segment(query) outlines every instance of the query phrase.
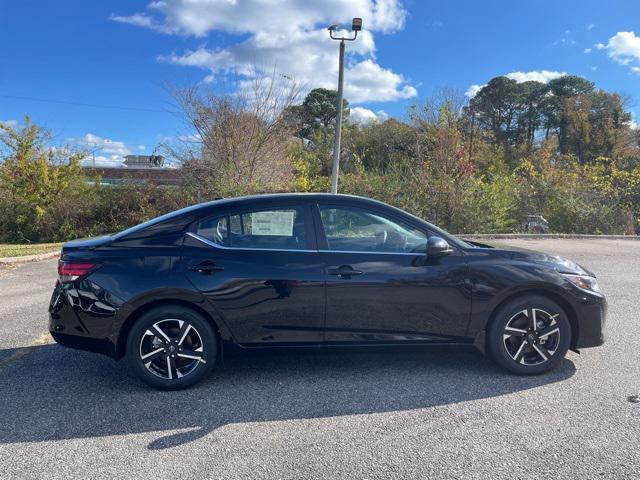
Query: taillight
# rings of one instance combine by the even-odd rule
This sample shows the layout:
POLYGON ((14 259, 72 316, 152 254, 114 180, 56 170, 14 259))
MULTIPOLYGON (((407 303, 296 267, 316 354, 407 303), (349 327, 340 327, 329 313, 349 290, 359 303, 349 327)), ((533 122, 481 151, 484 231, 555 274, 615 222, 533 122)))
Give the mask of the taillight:
POLYGON ((61 283, 73 281, 87 274, 99 265, 95 263, 83 262, 69 262, 60 260, 58 264, 58 270, 59 280, 61 283))

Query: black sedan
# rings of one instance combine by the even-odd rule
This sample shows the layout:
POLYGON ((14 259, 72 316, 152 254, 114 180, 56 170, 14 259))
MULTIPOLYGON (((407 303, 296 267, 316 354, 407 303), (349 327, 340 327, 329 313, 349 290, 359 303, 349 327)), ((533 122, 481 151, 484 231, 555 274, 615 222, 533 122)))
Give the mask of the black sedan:
POLYGON ((557 366, 568 350, 602 345, 607 302, 599 289, 594 274, 570 261, 535 252, 496 248, 461 240, 406 212, 374 200, 352 196, 321 194, 276 194, 218 200, 182 209, 113 235, 64 243, 59 264, 59 277, 50 304, 50 333, 62 345, 103 353, 117 359, 125 356, 135 372, 151 386, 166 389, 184 388, 204 378, 225 353, 270 347, 446 344, 475 345, 503 367, 517 374, 540 374, 557 366))

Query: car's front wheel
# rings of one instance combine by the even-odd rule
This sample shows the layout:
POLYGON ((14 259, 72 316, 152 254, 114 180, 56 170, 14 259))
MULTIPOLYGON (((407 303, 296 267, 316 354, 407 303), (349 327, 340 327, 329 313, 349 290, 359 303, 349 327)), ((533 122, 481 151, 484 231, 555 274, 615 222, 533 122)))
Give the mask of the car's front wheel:
POLYGON ((161 389, 172 390, 185 388, 199 382, 212 370, 216 358, 217 348, 216 336, 208 321, 195 311, 181 306, 163 306, 151 310, 142 315, 133 326, 129 334, 127 344, 127 354, 129 363, 137 375, 150 386, 161 389))
POLYGON ((488 329, 486 341, 489 354, 498 364, 512 372, 523 375, 534 375, 546 372, 556 367, 565 356, 569 347, 571 331, 569 320, 564 310, 556 303, 544 297, 532 296, 518 298, 506 304, 496 312, 488 329))

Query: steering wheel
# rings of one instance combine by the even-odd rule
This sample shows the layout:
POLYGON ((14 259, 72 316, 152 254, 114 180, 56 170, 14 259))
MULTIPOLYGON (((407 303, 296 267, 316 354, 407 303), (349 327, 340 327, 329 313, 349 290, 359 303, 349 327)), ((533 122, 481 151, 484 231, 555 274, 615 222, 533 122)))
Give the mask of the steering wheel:
POLYGON ((407 235, 398 231, 392 230, 388 232, 387 237, 385 244, 388 247, 393 251, 405 251, 407 244, 408 240, 407 235))
POLYGON ((375 233, 376 242, 375 249, 377 250, 381 250, 384 248, 380 248, 385 246, 388 238, 388 232, 385 230, 381 230, 375 233))
POLYGON ((214 236, 216 243, 223 244, 224 244, 224 236, 221 231, 221 222, 218 222, 216 229, 215 236, 214 236))

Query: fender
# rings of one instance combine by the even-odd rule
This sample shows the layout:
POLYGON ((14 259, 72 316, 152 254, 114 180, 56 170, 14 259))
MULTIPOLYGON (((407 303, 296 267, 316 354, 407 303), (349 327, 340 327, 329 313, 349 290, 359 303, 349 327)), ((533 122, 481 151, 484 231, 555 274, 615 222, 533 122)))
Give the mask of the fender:
POLYGON ((129 327, 129 320, 134 318, 135 314, 147 306, 155 304, 176 302, 191 305, 205 312, 215 323, 218 329, 222 341, 228 342, 233 340, 231 332, 223 317, 214 305, 213 305, 201 293, 181 288, 157 288, 143 293, 134 297, 121 306, 117 313, 116 318, 111 336, 113 343, 118 345, 116 352, 116 356, 121 356, 122 346, 125 335, 120 335, 126 332, 129 327))
POLYGON ((559 290, 566 290, 564 285, 560 282, 556 283, 552 281, 548 281, 532 282, 511 286, 500 291, 496 294, 489 298, 478 298, 475 294, 475 287, 472 299, 472 311, 467 336, 474 339, 478 343, 477 335, 484 330, 492 315, 503 303, 516 296, 523 294, 539 293, 555 300, 562 299, 558 302, 564 307, 570 310, 566 313, 571 317, 573 314, 573 308, 564 299, 567 295, 561 295, 559 290))

